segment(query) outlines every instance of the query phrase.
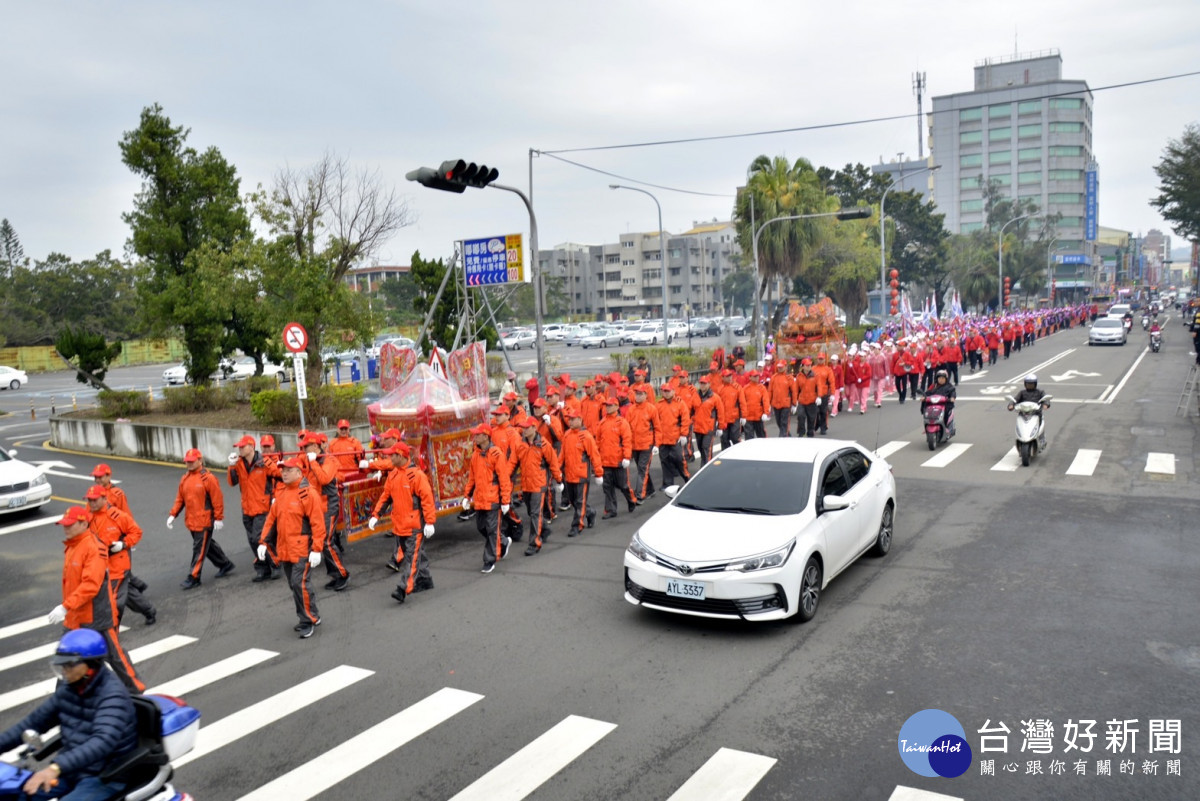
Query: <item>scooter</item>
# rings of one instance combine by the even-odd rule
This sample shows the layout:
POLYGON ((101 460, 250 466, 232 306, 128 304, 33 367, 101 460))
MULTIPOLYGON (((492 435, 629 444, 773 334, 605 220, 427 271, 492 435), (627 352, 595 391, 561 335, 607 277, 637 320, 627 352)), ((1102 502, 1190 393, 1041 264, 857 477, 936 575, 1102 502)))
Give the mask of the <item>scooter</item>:
POLYGON ((1041 408, 1053 398, 1049 395, 1045 395, 1041 402, 1027 401, 1019 403, 1011 396, 1007 396, 1010 403, 1016 404, 1014 411, 1017 413, 1015 439, 1022 466, 1029 466, 1031 459, 1037 455, 1044 441, 1045 431, 1045 415, 1041 408))
POLYGON ((924 424, 928 446, 931 451, 936 449, 942 442, 948 439, 946 428, 943 419, 945 408, 948 401, 948 397, 935 393, 927 393, 924 398, 923 411, 924 424))
MULTIPOLYGON (((131 699, 135 707, 138 737, 137 745, 121 762, 109 766, 100 776, 102 781, 126 783, 126 790, 116 797, 117 801, 132 799, 139 801, 193 801, 189 794, 177 792, 169 782, 173 775, 171 762, 192 750, 199 725, 200 712, 179 699, 162 695, 133 695, 131 699)), ((22 738, 24 743, 16 765, 0 762, 0 799, 28 798, 22 789, 39 764, 61 748, 61 734, 57 732, 45 739, 34 730, 25 730, 22 738)))
POLYGON ((1161 348, 1162 338, 1161 331, 1157 331, 1150 334, 1150 348, 1152 352, 1157 353, 1159 352, 1161 348))
POLYGON ((1149 330, 1149 316, 1142 316, 1141 321, 1142 326, 1144 330, 1149 330))

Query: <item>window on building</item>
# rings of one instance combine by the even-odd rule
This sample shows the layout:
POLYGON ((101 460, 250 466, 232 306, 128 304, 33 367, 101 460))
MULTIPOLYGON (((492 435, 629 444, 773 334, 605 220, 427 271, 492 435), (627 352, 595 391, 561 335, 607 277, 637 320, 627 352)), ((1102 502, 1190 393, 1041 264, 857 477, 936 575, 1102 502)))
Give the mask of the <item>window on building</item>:
POLYGON ((960 110, 959 115, 960 122, 969 121, 973 121, 982 119, 982 108, 970 108, 960 110))
POLYGON ((615 282, 621 280, 621 276, 620 272, 610 272, 605 274, 605 280, 608 282, 615 282))
POLYGON ((969 222, 960 224, 960 233, 966 234, 981 230, 983 227, 983 222, 969 222))
POLYGON ((989 153, 989 165, 1008 164, 1012 162, 1012 150, 1004 150, 1002 151, 994 151, 989 153))
POLYGON ((1083 108, 1083 98, 1051 98, 1048 106, 1052 109, 1064 109, 1077 110, 1083 108))
POLYGON ((1023 148, 1018 151, 1018 160, 1023 162, 1028 161, 1040 161, 1042 157, 1042 152, 1041 148, 1023 148))
POLYGON ((1047 171, 1047 176, 1048 180, 1070 181, 1073 180, 1083 180, 1084 176, 1084 171, 1075 169, 1053 169, 1047 171))
POLYGON ((671 294, 675 295, 681 293, 682 287, 680 286, 670 286, 671 294))
POLYGON ((621 241, 621 248, 633 248, 635 243, 631 240, 621 241))
POLYGON ((1042 100, 1021 101, 1018 106, 1018 114, 1022 115, 1029 114, 1039 114, 1042 110, 1042 100))
POLYGON ((1040 137, 1042 134, 1042 125, 1038 123, 1023 125, 1018 127, 1018 138, 1040 137))
POLYGON ((1061 228, 1073 228, 1082 227, 1083 223, 1083 218, 1078 216, 1064 216, 1059 219, 1057 225, 1061 228))
POLYGON ((960 156, 960 167, 966 168, 982 166, 983 158, 982 154, 967 154, 960 156))
POLYGON ((989 182, 993 182, 1000 186, 1010 186, 1012 183, 1012 175, 1009 173, 994 173, 989 175, 989 182))
POLYGON ((637 278, 622 278, 622 285, 633 285, 637 283, 637 278))
POLYGON ((682 255, 682 248, 670 248, 669 251, 669 256, 672 258, 680 258, 682 255))
POLYGON ((674 267, 670 269, 669 275, 676 276, 680 274, 682 268, 674 267))
POLYGON ((960 133, 960 145, 975 144, 981 143, 983 139, 983 135, 982 131, 974 131, 972 132, 964 132, 960 133))
POLYGON ((1081 193, 1063 193, 1050 193, 1047 198, 1048 203, 1055 204, 1080 204, 1084 202, 1084 195, 1081 193))
POLYGON ((661 270, 657 269, 651 270, 643 270, 643 281, 661 280, 661 270))
POLYGON ((960 178, 960 189, 968 190, 980 188, 980 183, 981 175, 974 175, 967 177, 960 178))
POLYGON ((1006 141, 1011 139, 1011 127, 1002 127, 1000 128, 993 128, 989 130, 989 141, 1006 141))
POLYGON ((657 250, 653 251, 643 251, 642 256, 643 261, 661 261, 661 252, 657 250))
POLYGON ((620 259, 619 254, 610 254, 605 257, 605 263, 610 264, 615 264, 619 263, 620 259))
POLYGON ((1041 192, 1036 193, 1023 193, 1018 195, 1018 200, 1023 201, 1033 201, 1041 204, 1041 192))
POLYGON ((983 199, 970 199, 960 201, 960 212, 977 212, 983 210, 983 199))
POLYGON ((1042 173, 1039 171, 1027 171, 1018 173, 1018 183, 1024 185, 1040 183, 1042 179, 1042 173))
POLYGON ((1083 133, 1083 122, 1051 122, 1049 125, 1049 131, 1052 133, 1083 133))
POLYGON ((1012 103, 1007 103, 1005 104, 1001 104, 989 106, 989 119, 1010 117, 1012 112, 1012 103))
POLYGON ((1081 157, 1085 154, 1082 146, 1063 146, 1051 146, 1048 150, 1049 155, 1053 157, 1081 157))

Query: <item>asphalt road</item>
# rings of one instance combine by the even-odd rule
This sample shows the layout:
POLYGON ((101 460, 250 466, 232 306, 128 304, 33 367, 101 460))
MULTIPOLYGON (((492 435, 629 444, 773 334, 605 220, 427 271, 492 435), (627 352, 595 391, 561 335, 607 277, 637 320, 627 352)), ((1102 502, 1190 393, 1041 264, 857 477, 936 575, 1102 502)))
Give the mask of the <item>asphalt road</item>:
MULTIPOLYGON (((1195 799, 1200 793, 1194 734, 1199 725, 1200 627, 1190 612, 1197 604, 1195 425, 1174 412, 1190 365, 1190 341, 1171 324, 1161 354, 1146 354, 1139 336, 1127 347, 1089 348, 1081 331, 1062 332, 960 384, 958 438, 932 455, 925 446, 916 404, 886 400, 883 408, 836 418, 830 434, 886 451, 897 478, 899 501, 894 550, 884 559, 863 559, 832 583, 812 624, 742 625, 637 610, 622 598, 621 558, 630 535, 662 500, 568 540, 562 525, 541 554, 527 559, 517 547, 492 575, 480 575, 482 543, 471 525, 444 518, 429 548, 436 588, 399 606, 389 598, 394 575, 382 566, 391 543, 377 537, 350 547, 351 590, 337 595, 317 590, 323 623, 312 640, 296 640, 291 599, 281 584, 251 584, 250 550, 235 520, 218 537, 240 566, 236 573, 186 593, 178 589, 191 550, 187 533, 163 528, 180 467, 111 460, 147 533, 133 560, 160 612, 155 628, 127 616, 126 647, 145 648, 177 635, 196 639, 137 661, 150 685, 177 680, 229 659, 262 660, 223 679, 195 678, 185 695, 204 715, 203 753, 177 769, 176 785, 201 799, 234 799, 263 787, 261 797, 294 799, 347 797, 597 799, 934 799, 933 795, 905 795, 900 786, 962 799, 1195 799), (898 730, 909 716, 928 707, 945 710, 961 721, 976 759, 957 779, 924 778, 907 770, 897 753, 898 730), (1003 409, 1002 393, 1033 368, 1053 395, 1049 449, 1028 468, 1011 466, 1013 416, 1003 409), (1181 752, 1151 751, 1150 721, 1179 720, 1181 752), (1092 719, 1098 736, 1090 753, 1065 750, 1066 723, 1092 719), (1134 750, 1108 751, 1108 721, 1135 721, 1134 750), (1039 719, 1052 722, 1052 753, 1039 754, 1021 733, 1039 719), (1008 726, 1008 753, 980 753, 982 727, 1008 726), (1112 775, 1095 775, 1102 759, 1110 760, 1112 775), (985 759, 994 760, 995 775, 981 775, 985 759)), ((55 639, 49 625, 14 634, 6 627, 43 617, 57 601, 62 546, 52 520, 86 489, 96 458, 46 450, 45 420, 0 418, 0 438, 30 460, 53 461, 55 501, 40 514, 0 520, 0 724, 12 724, 33 702, 5 703, 6 695, 46 677, 43 659, 17 656, 55 639)))

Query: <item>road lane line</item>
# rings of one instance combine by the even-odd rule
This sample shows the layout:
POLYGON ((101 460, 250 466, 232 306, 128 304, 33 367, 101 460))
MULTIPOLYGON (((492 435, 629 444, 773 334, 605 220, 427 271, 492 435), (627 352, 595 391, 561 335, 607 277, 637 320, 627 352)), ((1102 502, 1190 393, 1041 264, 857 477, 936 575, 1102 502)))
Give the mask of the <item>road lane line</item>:
POLYGON ((1020 466, 1020 459, 1017 447, 1013 446, 1004 456, 1001 460, 991 467, 991 471, 998 471, 1015 472, 1020 466))
POLYGON ((897 785, 895 789, 887 801, 963 801, 963 797, 957 797, 920 789, 897 785))
POLYGON ((670 797, 667 801, 742 801, 777 762, 776 758, 725 748, 721 748, 670 797))
POLYGON ((882 459, 886 459, 910 443, 907 441, 891 441, 876 449, 876 455, 882 459))
POLYGON ((39 519, 19 524, 15 524, 11 526, 0 528, 0 536, 11 533, 43 526, 56 524, 59 521, 55 519, 39 519))
POLYGON ((521 801, 618 726, 614 724, 571 715, 515 753, 453 797, 450 801, 521 801))
POLYGON ((197 689, 224 679, 262 663, 278 655, 279 653, 262 649, 252 648, 186 674, 147 690, 146 692, 181 697, 197 689))
POLYGON ((1171 453, 1148 452, 1144 472, 1168 475, 1174 475, 1176 471, 1175 459, 1175 455, 1171 453))
POLYGON ((317 757, 242 797, 239 801, 305 801, 337 784, 482 699, 484 696, 451 688, 444 688, 317 757))
POLYGON ((1119 393, 1143 359, 1144 359, 1149 352, 1149 348, 1145 348, 1139 355, 1133 364, 1104 401, 1105 404, 1111 405, 1119 393))
POLYGON ((0 628, 0 639, 3 639, 25 633, 46 626, 50 625, 47 615, 40 615, 40 616, 20 622, 8 625, 0 628))
MULTIPOLYGON (((56 679, 50 678, 45 680, 1 694, 0 695, 0 711, 4 711, 24 703, 52 693, 56 684, 56 679)), ((172 635, 165 638, 129 651, 128 656, 134 665, 183 646, 196 642, 195 638, 179 635, 172 635)))
POLYGON ((945 446, 939 453, 922 463, 921 467, 944 468, 968 450, 973 445, 970 443, 956 443, 945 446))
MULTIPOLYGON (((372 675, 374 671, 342 665, 321 674, 200 728, 198 732, 193 750, 173 762, 174 768, 179 768, 252 733, 284 717, 372 675)), ((289 794, 261 796, 265 798, 307 798, 311 796, 298 793, 294 796, 289 794)))
POLYGON ((1016 384, 1021 382, 1026 375, 1043 371, 1048 367, 1071 353, 1075 352, 1076 348, 1070 348, 1043 362, 1034 366, 1017 376, 1003 383, 1010 384, 1016 384))
POLYGON ((1079 449, 1074 459, 1066 472, 1066 475, 1087 476, 1092 476, 1099 462, 1102 452, 1101 450, 1091 449, 1079 449))
MULTIPOLYGON (((0 671, 6 670, 44 658, 48 658, 54 654, 57 648, 57 641, 55 641, 0 658, 0 671)), ((128 626, 123 626, 118 630, 123 633, 128 630, 128 626)))

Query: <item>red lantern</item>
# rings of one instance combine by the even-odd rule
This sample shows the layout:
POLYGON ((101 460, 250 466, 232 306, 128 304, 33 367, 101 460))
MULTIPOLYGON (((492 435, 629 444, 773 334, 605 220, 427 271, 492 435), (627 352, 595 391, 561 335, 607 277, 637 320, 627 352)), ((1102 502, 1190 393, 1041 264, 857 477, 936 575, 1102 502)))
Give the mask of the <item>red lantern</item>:
POLYGON ((899 284, 898 280, 893 278, 890 282, 890 284, 889 284, 893 290, 897 290, 899 285, 899 284))
POLYGON ((894 301, 891 305, 891 314, 895 315, 896 314, 898 313, 898 306, 894 301))
POLYGON ((893 268, 889 273, 889 277, 892 279, 898 279, 898 274, 899 276, 898 270, 893 268))

